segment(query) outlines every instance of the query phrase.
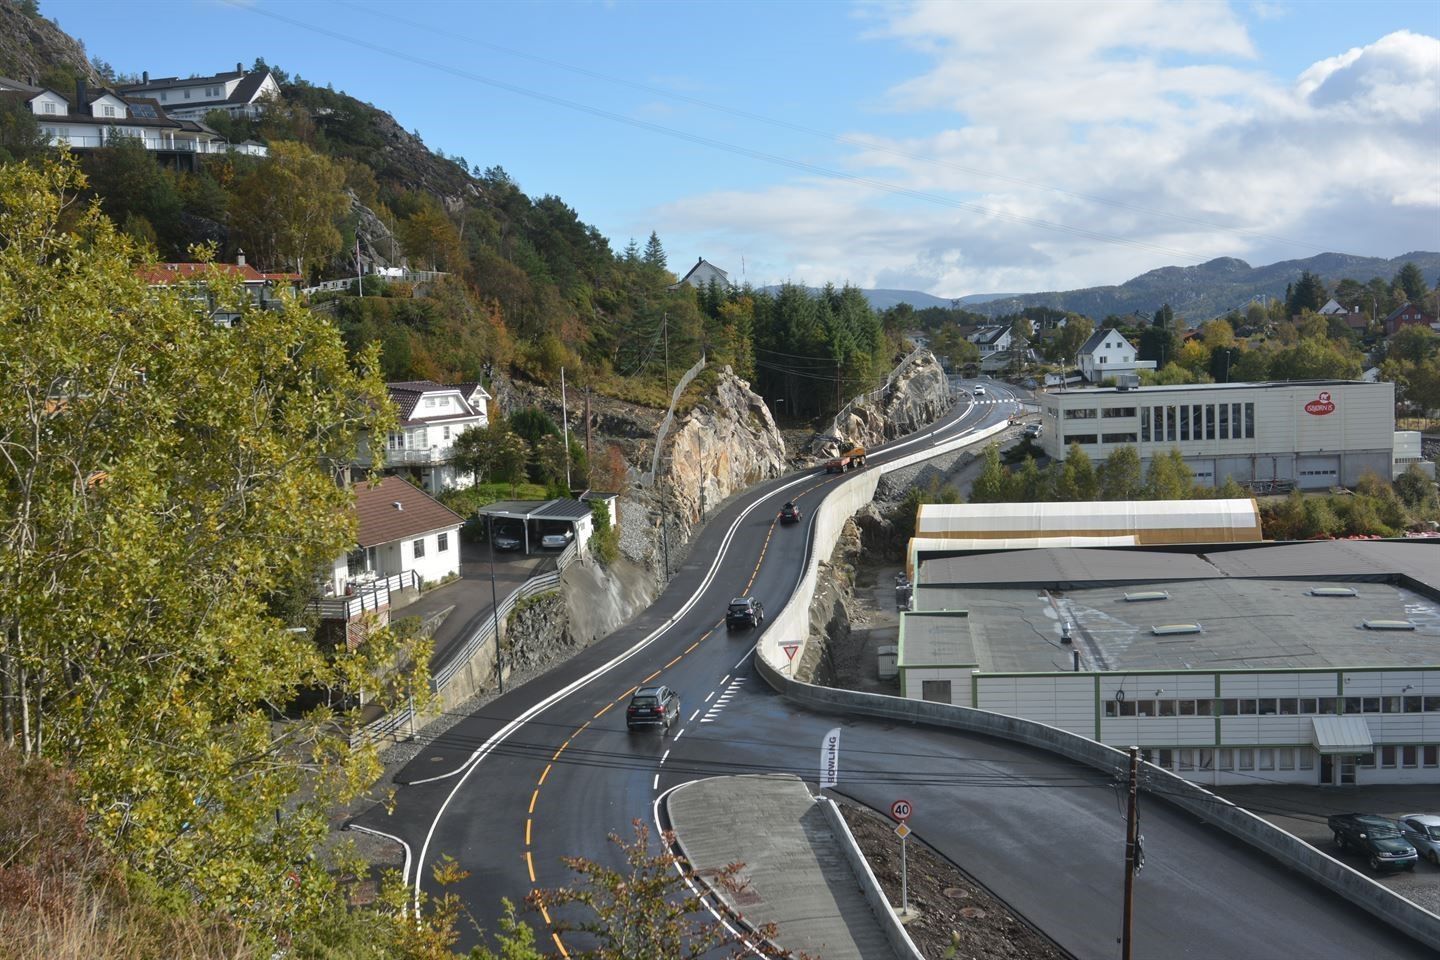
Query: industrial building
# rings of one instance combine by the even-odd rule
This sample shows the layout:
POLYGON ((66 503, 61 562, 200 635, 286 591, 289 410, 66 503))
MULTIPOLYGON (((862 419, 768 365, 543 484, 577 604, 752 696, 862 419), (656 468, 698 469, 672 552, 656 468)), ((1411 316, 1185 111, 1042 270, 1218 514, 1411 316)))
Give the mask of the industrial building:
POLYGON ((972 549, 924 552, 916 572, 911 612, 902 613, 897 664, 902 696, 964 705, 1039 721, 1118 747, 1139 745, 1151 761, 1206 785, 1277 782, 1321 784, 1440 783, 1440 539, 1214 545, 1203 547, 1128 547, 1003 550, 972 543, 972 549))
POLYGON ((1217 486, 1228 476, 1241 483, 1317 489, 1355 485, 1368 470, 1388 480, 1402 472, 1411 446, 1407 435, 1395 433, 1393 383, 1340 380, 1105 388, 1049 392, 1040 398, 1043 450, 1054 459, 1063 459, 1070 444, 1076 444, 1095 460, 1104 460, 1113 449, 1126 444, 1136 449, 1144 467, 1157 455, 1178 448, 1200 484, 1217 486))

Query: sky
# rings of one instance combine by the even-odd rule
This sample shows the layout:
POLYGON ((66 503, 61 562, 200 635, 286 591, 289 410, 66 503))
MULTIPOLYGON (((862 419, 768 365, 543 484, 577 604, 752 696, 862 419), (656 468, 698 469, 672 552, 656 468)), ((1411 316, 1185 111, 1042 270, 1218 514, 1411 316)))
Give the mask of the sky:
POLYGON ((755 286, 786 281, 920 290, 944 297, 1113 285, 1157 267, 1235 256, 1256 266, 1330 251, 1384 257, 1440 248, 1440 2, 1245 0, 1238 2, 762 2, 380 2, 376 0, 41 0, 41 11, 122 73, 211 74, 258 58, 318 85, 328 84, 386 110, 430 146, 482 168, 501 165, 530 196, 558 195, 619 249, 656 231, 680 275, 700 256, 755 286))

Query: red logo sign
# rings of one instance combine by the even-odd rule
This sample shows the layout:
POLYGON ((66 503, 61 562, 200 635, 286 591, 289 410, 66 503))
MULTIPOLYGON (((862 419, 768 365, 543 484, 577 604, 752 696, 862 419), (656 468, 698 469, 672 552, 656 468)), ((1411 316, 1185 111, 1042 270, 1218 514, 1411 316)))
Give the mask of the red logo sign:
POLYGON ((1321 391, 1316 399, 1307 403, 1304 408, 1305 412, 1312 415, 1321 416, 1333 413, 1337 406, 1332 402, 1330 391, 1321 391))

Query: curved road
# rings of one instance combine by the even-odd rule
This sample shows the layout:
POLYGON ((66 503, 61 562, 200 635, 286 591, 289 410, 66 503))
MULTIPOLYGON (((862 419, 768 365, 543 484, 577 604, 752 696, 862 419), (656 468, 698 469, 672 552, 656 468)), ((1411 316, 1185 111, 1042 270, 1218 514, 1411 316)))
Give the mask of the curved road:
MULTIPOLYGON (((814 471, 768 482, 730 501, 706 526, 665 592, 637 619, 540 678, 505 694, 434 741, 402 773, 393 816, 376 807, 354 824, 395 836, 407 845, 408 880, 434 893, 429 866, 448 853, 471 875, 453 887, 483 927, 494 930, 502 896, 518 902, 534 887, 559 887, 574 880, 560 858, 573 854, 613 862, 606 834, 629 836, 632 819, 650 823, 656 794, 691 779, 740 772, 791 771, 814 783, 822 734, 836 724, 843 726, 840 792, 880 810, 902 795, 915 805, 911 824, 921 839, 955 861, 1078 958, 1117 956, 1124 824, 1117 792, 1099 773, 1046 753, 981 736, 812 713, 775 695, 750 667, 751 633, 726 633, 722 617, 730 596, 758 596, 772 618, 790 598, 806 559, 814 506, 839 477, 814 471), (662 681, 681 692, 681 722, 669 735, 625 730, 624 705, 636 684, 662 681), (786 499, 804 507, 804 523, 782 529, 776 515, 786 499)), ((1140 957, 1423 957, 1428 953, 1351 906, 1162 802, 1142 803, 1147 864, 1136 885, 1136 955, 1140 957)), ((1017 410, 1011 388, 987 381, 987 397, 968 399, 930 430, 870 451, 869 465, 1002 421, 1017 410)))

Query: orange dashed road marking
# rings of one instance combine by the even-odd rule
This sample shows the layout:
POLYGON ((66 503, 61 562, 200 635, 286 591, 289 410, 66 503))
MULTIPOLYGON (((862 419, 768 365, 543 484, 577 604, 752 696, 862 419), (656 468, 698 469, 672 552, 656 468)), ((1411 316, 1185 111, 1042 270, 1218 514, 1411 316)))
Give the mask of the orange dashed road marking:
POLYGON ((601 717, 615 705, 614 700, 594 715, 593 719, 597 719, 601 717))
POLYGON ((539 788, 537 787, 533 793, 527 813, 533 814, 538 800, 539 788))
POLYGON ((552 762, 557 761, 560 756, 570 744, 570 740, 568 738, 559 748, 552 757, 552 762))
POLYGON ((536 876, 533 864, 533 859, 528 849, 525 853, 525 857, 530 880, 532 884, 536 882, 536 876))
POLYGON ((543 785, 553 765, 548 763, 537 782, 537 787, 543 785))
POLYGON ((525 842, 526 846, 531 846, 532 819, 527 817, 525 832, 525 842))
POLYGON ((642 683, 647 683, 659 676, 661 671, 657 670, 644 680, 642 683))
POLYGON ((562 956, 568 959, 569 955, 562 942, 558 934, 559 933, 552 933, 552 937, 562 956))

